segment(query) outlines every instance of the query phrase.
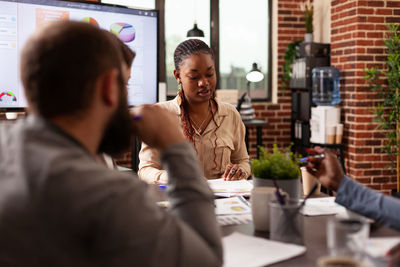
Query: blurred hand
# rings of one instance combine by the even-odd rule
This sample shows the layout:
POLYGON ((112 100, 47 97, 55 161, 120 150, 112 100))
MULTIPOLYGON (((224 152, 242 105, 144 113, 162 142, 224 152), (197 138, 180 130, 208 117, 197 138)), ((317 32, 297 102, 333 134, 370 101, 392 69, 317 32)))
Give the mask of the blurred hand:
POLYGON ((324 186, 330 189, 337 190, 344 176, 344 173, 340 164, 336 156, 331 151, 323 149, 319 147, 315 147, 314 149, 310 149, 309 153, 312 155, 308 157, 308 161, 307 170, 312 174, 317 177, 324 186), (318 154, 324 154, 324 159, 316 158, 312 156, 318 154))
POLYGON ((400 266, 400 243, 398 244, 392 248, 387 252, 387 256, 389 256, 390 257, 389 266, 400 266))
POLYGON ((130 112, 133 118, 133 122, 136 133, 147 145, 159 149, 164 149, 171 145, 178 143, 185 142, 186 140, 180 127, 178 117, 173 113, 163 108, 156 105, 142 105, 131 109, 130 112))
POLYGON ((239 168, 237 164, 235 164, 229 163, 226 167, 225 171, 222 177, 225 181, 234 180, 246 179, 247 177, 246 173, 240 168, 239 168))

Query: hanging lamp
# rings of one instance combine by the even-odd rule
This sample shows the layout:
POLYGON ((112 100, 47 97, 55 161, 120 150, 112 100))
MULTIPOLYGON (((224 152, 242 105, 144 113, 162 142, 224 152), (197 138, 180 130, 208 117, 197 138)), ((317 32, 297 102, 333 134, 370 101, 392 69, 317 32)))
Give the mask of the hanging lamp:
POLYGON ((197 22, 196 17, 197 19, 196 12, 196 1, 198 0, 193 0, 193 7, 194 21, 194 25, 192 29, 187 32, 187 38, 203 38, 204 36, 204 32, 200 29, 199 29, 197 25, 197 22))
POLYGON ((197 21, 195 19, 194 24, 194 25, 192 29, 187 32, 187 37, 192 37, 190 38, 197 37, 204 37, 204 32, 200 29, 199 29, 197 25, 197 21))

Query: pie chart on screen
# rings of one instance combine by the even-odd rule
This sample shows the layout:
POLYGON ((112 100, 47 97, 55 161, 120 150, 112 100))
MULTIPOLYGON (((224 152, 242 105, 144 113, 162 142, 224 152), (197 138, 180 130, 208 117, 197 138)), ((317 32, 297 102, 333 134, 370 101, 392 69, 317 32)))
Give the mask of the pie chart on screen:
POLYGON ((17 100, 17 99, 14 93, 10 91, 4 91, 0 93, 0 101, 6 100, 6 101, 8 100, 16 102, 17 100))
POLYGON ((134 40, 136 35, 136 31, 134 27, 132 25, 125 23, 115 23, 110 26, 110 31, 120 38, 119 39, 126 43, 130 42, 134 40))
POLYGON ((94 18, 90 17, 84 17, 82 20, 82 21, 93 25, 97 27, 99 27, 99 24, 98 23, 94 18))

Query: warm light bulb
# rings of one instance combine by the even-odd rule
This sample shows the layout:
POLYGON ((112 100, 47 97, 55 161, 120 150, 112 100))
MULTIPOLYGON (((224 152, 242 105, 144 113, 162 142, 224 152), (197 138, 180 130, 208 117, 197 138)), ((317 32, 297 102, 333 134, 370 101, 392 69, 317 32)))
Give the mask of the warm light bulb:
POLYGON ((264 74, 259 71, 253 71, 249 72, 246 76, 246 79, 251 82, 258 82, 264 79, 264 74))

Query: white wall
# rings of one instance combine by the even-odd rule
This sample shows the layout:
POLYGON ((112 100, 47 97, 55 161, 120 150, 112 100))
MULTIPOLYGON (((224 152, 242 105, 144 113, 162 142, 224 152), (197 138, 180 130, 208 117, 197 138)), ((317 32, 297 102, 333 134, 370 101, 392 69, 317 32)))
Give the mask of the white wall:
POLYGON ((331 0, 314 0, 314 15, 313 19, 314 37, 314 42, 326 43, 330 43, 331 27, 331 0))

